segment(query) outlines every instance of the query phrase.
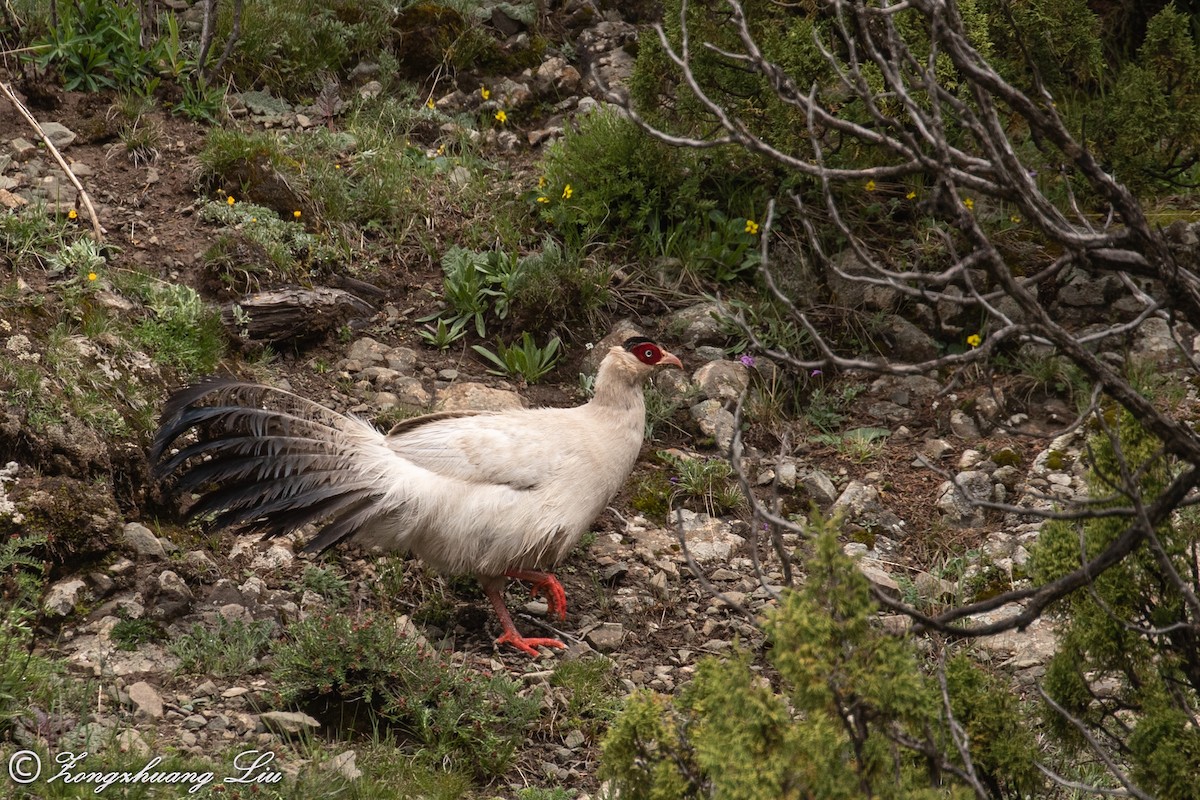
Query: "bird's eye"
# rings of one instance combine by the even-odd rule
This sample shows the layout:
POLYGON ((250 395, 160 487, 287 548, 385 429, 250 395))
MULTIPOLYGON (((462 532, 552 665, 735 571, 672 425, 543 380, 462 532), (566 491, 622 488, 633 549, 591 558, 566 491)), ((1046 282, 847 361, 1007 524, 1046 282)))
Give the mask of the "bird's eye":
POLYGON ((648 349, 643 351, 644 357, 648 359, 653 358, 654 354, 653 350, 648 349))

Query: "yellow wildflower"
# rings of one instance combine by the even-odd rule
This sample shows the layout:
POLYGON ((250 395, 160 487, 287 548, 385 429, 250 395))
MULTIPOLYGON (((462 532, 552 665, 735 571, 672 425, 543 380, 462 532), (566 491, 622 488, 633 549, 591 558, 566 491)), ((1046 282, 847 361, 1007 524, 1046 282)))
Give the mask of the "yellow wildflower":
POLYGON ((506 123, 508 118, 506 113, 502 108, 495 113, 494 117, 499 123, 504 124, 506 123))
POLYGON ((227 201, 226 201, 229 206, 233 206, 236 202, 235 197, 231 195, 227 197, 227 201))
POLYGON ((480 86, 480 92, 481 98, 486 101, 490 98, 490 90, 483 86, 480 86))
POLYGON ((435 105, 434 101, 431 96, 427 101, 426 103, 426 107, 430 109, 434 109, 435 105))
POLYGON ((440 144, 436 151, 436 156, 440 156, 444 155, 445 151, 445 144, 440 144))
POLYGON ((963 200, 963 203, 967 210, 973 212, 974 206, 974 200, 969 197, 963 200))
POLYGON ((73 208, 68 211, 67 217, 71 220, 75 220, 78 216, 77 211, 73 208))
POLYGON ((758 223, 753 220, 747 219, 744 230, 747 234, 756 235, 759 231, 760 227, 758 223))
POLYGON ((868 192, 874 192, 876 188, 876 183, 872 180, 868 180, 865 185, 865 190, 868 192))
POLYGON ((296 209, 293 213, 293 217, 297 219, 301 218, 301 211, 296 209))
POLYGON ((339 170, 342 168, 340 164, 336 164, 335 162, 334 168, 339 170))
POLYGON ((536 198, 538 203, 547 204, 550 202, 549 198, 546 196, 540 196, 536 198))
POLYGON ((972 334, 967 337, 966 341, 969 346, 973 348, 977 347, 981 344, 982 340, 981 336, 978 334, 972 334))
POLYGON ((566 200, 571 198, 573 194, 573 190, 572 186, 568 182, 564 187, 562 194, 562 199, 566 200))
POLYGON ((547 181, 545 175, 539 176, 537 184, 537 188, 541 189, 545 188, 547 181))
POLYGON ((1010 216, 1010 222, 1015 225, 1021 223, 1021 218, 1018 214, 1014 214, 1010 216))
POLYGON ((911 190, 907 193, 906 198, 908 200, 913 200, 917 197, 917 193, 915 190, 911 190))
POLYGON ((93 272, 89 272, 87 275, 87 281, 97 281, 98 277, 97 273, 93 272))

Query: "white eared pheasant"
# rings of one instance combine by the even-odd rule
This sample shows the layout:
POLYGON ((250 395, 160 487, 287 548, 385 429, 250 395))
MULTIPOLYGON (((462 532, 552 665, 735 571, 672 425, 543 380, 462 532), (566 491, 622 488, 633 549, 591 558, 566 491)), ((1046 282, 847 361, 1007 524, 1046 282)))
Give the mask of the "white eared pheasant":
POLYGON ((175 492, 200 495, 187 515, 208 520, 212 528, 235 526, 273 537, 319 521, 323 526, 304 550, 318 553, 344 540, 415 555, 442 573, 476 575, 493 606, 504 630, 497 641, 536 656, 538 646, 565 647, 556 639, 523 637, 515 627, 501 596, 507 577, 530 582, 534 596, 544 591, 551 613, 565 619, 566 596, 558 579, 546 572, 567 555, 628 478, 642 445, 645 409, 641 385, 658 367, 683 367, 678 358, 647 338, 636 337, 610 349, 599 366, 593 399, 581 406, 484 412, 466 411, 439 412, 403 421, 385 435, 363 420, 343 415, 287 391, 226 378, 210 378, 174 392, 166 404, 150 454, 157 479, 176 479, 175 492), (194 428, 197 440, 172 451, 174 442, 194 428))

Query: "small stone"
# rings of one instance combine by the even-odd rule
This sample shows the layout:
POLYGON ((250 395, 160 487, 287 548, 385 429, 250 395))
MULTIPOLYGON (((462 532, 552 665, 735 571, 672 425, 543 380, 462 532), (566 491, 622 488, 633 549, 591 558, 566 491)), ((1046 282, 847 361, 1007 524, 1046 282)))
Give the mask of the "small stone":
POLYGON ((625 631, 622 623, 604 623, 588 632, 585 638, 596 650, 603 652, 610 652, 617 649, 623 641, 625 636, 625 631))
POLYGON ((9 144, 13 155, 17 159, 23 161, 27 160, 35 155, 37 151, 36 145, 24 138, 19 137, 11 140, 9 144))
POLYGON ((856 562, 860 571, 874 586, 893 597, 899 598, 901 594, 899 584, 875 559, 861 559, 856 562))
POLYGON ((199 730, 205 727, 207 723, 207 719, 203 716, 199 714, 193 714, 188 716, 182 721, 182 725, 185 729, 193 731, 199 730))
POLYGON ((165 570, 159 576, 158 582, 161 595, 165 596, 170 599, 190 603, 194 599, 194 595, 180 576, 171 570, 165 570))
POLYGON ((47 615, 54 617, 64 617, 71 613, 82 600, 83 593, 86 588, 86 582, 78 577, 58 582, 50 587, 43 602, 43 609, 47 615))
POLYGON ((137 730, 130 729, 124 731, 118 735, 116 740, 120 752, 125 753, 131 753, 138 757, 144 757, 150 754, 150 748, 137 730))
POLYGON ((572 750, 579 749, 586 741, 586 736, 579 729, 574 729, 566 734, 563 740, 564 746, 572 750))
POLYGON ((51 121, 39 122, 39 126, 42 132, 50 141, 57 148, 61 150, 69 146, 77 137, 75 133, 65 126, 60 123, 51 121))
POLYGON ((951 432, 958 438, 966 440, 977 440, 981 435, 975 422, 971 417, 961 410, 956 409, 951 412, 949 424, 951 432))
POLYGON ((156 689, 145 681, 139 681, 128 687, 128 695, 135 708, 134 719, 161 719, 164 714, 162 697, 156 689))
POLYGON ((320 728, 320 723, 309 715, 302 712, 271 711, 260 714, 259 719, 266 729, 275 733, 288 734, 295 734, 307 731, 314 731, 320 728))
POLYGON ((144 525, 138 522, 128 522, 122 529, 124 542, 135 552, 138 557, 160 560, 165 560, 167 556, 165 548, 156 536, 144 525))

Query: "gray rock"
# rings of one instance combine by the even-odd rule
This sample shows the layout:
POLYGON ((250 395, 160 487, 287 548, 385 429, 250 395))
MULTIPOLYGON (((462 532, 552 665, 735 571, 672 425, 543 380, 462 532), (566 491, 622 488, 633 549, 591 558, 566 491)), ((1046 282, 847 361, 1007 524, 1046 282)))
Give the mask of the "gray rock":
POLYGON ((412 375, 415 370, 417 362, 417 352, 411 348, 402 346, 396 346, 387 351, 385 358, 389 368, 395 370, 403 375, 412 375))
POLYGON ((150 755, 151 749, 142 736, 137 730, 131 729, 120 732, 116 739, 116 743, 120 752, 125 753, 131 753, 136 756, 143 757, 150 755))
POLYGON ((152 686, 144 681, 139 681, 128 687, 129 697, 134 706, 134 720, 143 719, 157 720, 162 718, 164 714, 163 699, 157 690, 152 686))
POLYGON ((256 555, 251 561, 250 568, 257 571, 269 571, 279 569, 292 563, 295 557, 291 549, 279 543, 271 545, 264 551, 256 555))
POLYGON ((827 281, 835 302, 841 306, 853 308, 865 308, 876 311, 891 311, 900 299, 900 291, 890 286, 867 283, 863 278, 873 273, 870 266, 863 263, 852 249, 847 249, 829 259, 831 268, 826 275, 827 281))
POLYGON ((587 633, 585 638, 590 645, 600 652, 610 652, 616 650, 621 644, 625 637, 625 629, 621 623, 607 622, 599 625, 587 633))
POLYGON ((314 731, 320 728, 320 722, 309 715, 302 712, 270 711, 259 715, 259 719, 267 731, 288 735, 297 734, 307 731, 314 731))
POLYGON ((897 598, 901 596, 900 587, 898 583, 876 559, 862 558, 856 562, 858 569, 875 587, 892 596, 897 598))
POLYGON ((930 462, 935 462, 944 458, 952 454, 954 450, 954 446, 947 440, 943 438, 926 440, 921 447, 921 453, 927 457, 930 462))
POLYGON ((712 517, 706 514, 693 512, 687 509, 681 509, 680 516, 689 552, 695 562, 701 565, 718 562, 727 563, 735 550, 745 542, 742 537, 732 532, 732 525, 720 518, 712 517))
POLYGON ((832 480, 824 471, 815 469, 807 472, 800 478, 800 483, 807 492, 810 498, 822 509, 827 509, 836 501, 838 494, 836 487, 832 480))
POLYGON ((87 584, 83 579, 73 578, 57 582, 49 588, 43 602, 43 610, 48 616, 57 617, 64 617, 70 614, 78 604, 82 601, 87 584))
POLYGON ((727 360, 717 360, 705 364, 694 373, 693 380, 706 398, 727 401, 736 401, 749 386, 750 374, 746 365, 740 362, 727 360))
POLYGON ((364 365, 383 365, 387 363, 387 358, 390 348, 369 337, 362 337, 352 343, 346 352, 346 359, 359 362, 364 365))
POLYGON ((426 408, 432 403, 432 396, 419 379, 412 377, 400 377, 392 384, 391 388, 395 395, 399 404, 420 408, 426 408))
POLYGON ((971 470, 959 473, 955 478, 962 491, 951 482, 944 482, 938 489, 935 507, 940 511, 947 522, 962 527, 976 527, 982 525, 985 519, 985 511, 972 501, 989 501, 993 498, 994 484, 990 476, 986 472, 971 470))
POLYGON ((719 400, 709 399, 690 407, 690 416, 695 420, 702 434, 713 438, 715 447, 722 452, 727 452, 732 441, 735 424, 735 419, 732 413, 727 410, 719 400))
POLYGON ((190 604, 194 598, 192 591, 178 574, 170 570, 165 570, 159 575, 158 584, 161 597, 190 604))
POLYGON ((714 302, 706 302, 687 307, 671 314, 667 321, 667 331, 686 346, 692 348, 705 344, 718 345, 724 344, 727 337, 719 320, 722 315, 721 306, 714 302))
POLYGON ((937 357, 938 353, 937 345, 933 338, 905 318, 895 314, 886 316, 883 322, 883 330, 892 343, 891 356, 898 360, 908 362, 920 362, 930 360, 937 357))
POLYGON ((165 560, 167 556, 165 548, 156 536, 144 525, 138 522, 129 522, 123 526, 122 532, 123 540, 138 557, 159 560, 165 560))

